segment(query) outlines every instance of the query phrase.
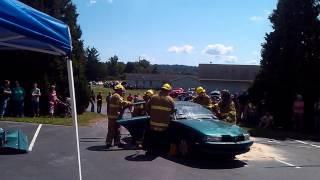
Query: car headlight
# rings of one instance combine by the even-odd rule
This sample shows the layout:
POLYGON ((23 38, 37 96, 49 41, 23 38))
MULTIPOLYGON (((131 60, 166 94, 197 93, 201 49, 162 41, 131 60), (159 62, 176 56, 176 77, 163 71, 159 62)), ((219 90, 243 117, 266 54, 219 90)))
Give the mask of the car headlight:
POLYGON ((243 134, 244 138, 245 141, 250 140, 250 136, 247 132, 246 134, 243 134))
POLYGON ((205 142, 221 142, 222 138, 219 136, 207 136, 204 138, 205 142))

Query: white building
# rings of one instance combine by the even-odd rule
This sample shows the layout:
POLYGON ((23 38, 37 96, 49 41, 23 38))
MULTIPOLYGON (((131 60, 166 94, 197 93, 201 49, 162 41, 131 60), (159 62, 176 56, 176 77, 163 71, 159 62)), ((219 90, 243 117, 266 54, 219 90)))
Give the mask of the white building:
POLYGON ((131 74, 126 74, 126 81, 128 85, 135 86, 136 88, 151 89, 159 89, 163 83, 171 83, 173 87, 177 87, 186 89, 199 86, 201 84, 196 76, 183 75, 165 74, 139 74, 129 73, 131 74))
POLYGON ((199 80, 202 86, 208 90, 207 91, 228 89, 229 91, 234 93, 238 92, 245 91, 250 87, 254 80, 260 69, 260 66, 254 65, 239 65, 219 64, 199 64, 199 80))

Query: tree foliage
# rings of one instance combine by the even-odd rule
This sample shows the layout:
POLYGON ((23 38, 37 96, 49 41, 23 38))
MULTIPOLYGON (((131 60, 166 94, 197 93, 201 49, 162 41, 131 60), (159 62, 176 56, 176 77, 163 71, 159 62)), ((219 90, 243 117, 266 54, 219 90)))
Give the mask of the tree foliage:
MULTIPOLYGON (((1 59, 5 59, 5 61, 0 61, 1 72, 1 78, 15 80, 20 80, 27 90, 31 89, 31 85, 34 81, 40 83, 40 87, 42 87, 44 96, 42 97, 45 99, 48 90, 49 84, 56 84, 59 95, 65 97, 69 95, 68 88, 68 84, 66 64, 64 57, 59 57, 38 53, 23 51, 14 52, 9 51, 1 53, 1 59)), ((83 112, 88 104, 89 92, 87 82, 85 75, 85 65, 86 67, 85 55, 83 45, 81 38, 82 33, 80 27, 77 23, 77 19, 78 15, 76 10, 76 6, 69 0, 20 0, 23 2, 64 22, 69 25, 72 38, 72 43, 73 49, 72 56, 77 103, 77 108, 79 113, 83 112)), ((45 103, 43 103, 44 109, 47 109, 45 103)))
POLYGON ((97 49, 93 47, 91 48, 88 47, 86 50, 86 60, 87 58, 86 67, 86 75, 87 79, 91 81, 102 80, 106 79, 107 75, 107 68, 106 63, 104 63, 100 62, 100 57, 99 53, 97 49))
POLYGON ((291 119, 292 105, 294 98, 296 94, 302 94, 305 99, 305 105, 306 119, 310 121, 312 118, 313 108, 313 104, 320 91, 320 86, 318 85, 320 81, 319 71, 320 67, 320 51, 319 47, 320 39, 320 30, 319 13, 320 8, 318 0, 279 0, 277 7, 269 18, 272 24, 274 30, 265 36, 266 41, 262 46, 262 51, 261 70, 255 81, 253 86, 249 91, 251 96, 256 100, 266 99, 270 110, 277 116, 278 123, 287 125, 291 119))

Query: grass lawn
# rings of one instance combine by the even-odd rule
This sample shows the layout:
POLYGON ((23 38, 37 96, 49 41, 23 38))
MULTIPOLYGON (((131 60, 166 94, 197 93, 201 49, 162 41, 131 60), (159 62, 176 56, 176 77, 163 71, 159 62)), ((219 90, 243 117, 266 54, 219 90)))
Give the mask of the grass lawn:
MULTIPOLYGON (((52 118, 51 118, 47 116, 43 116, 45 117, 40 117, 34 118, 30 117, 18 118, 10 117, 6 117, 2 120, 5 121, 23 122, 32 123, 44 124, 61 125, 70 126, 72 125, 72 121, 71 117, 67 118, 56 117, 52 118)), ((78 116, 78 124, 81 126, 86 126, 99 120, 107 118, 106 117, 106 116, 99 114, 90 112, 86 112, 81 115, 78 116)))

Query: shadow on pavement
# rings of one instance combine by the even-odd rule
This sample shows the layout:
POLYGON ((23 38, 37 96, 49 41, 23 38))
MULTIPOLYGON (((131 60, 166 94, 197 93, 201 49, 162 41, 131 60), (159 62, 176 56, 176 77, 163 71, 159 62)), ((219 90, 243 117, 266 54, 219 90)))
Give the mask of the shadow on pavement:
POLYGON ((160 157, 179 164, 193 168, 204 169, 232 169, 239 168, 243 167, 247 165, 245 162, 238 160, 226 160, 210 158, 196 156, 187 158, 176 157, 172 157, 161 155, 160 156, 154 155, 145 155, 137 153, 126 157, 124 158, 128 161, 138 161, 136 162, 143 161, 152 161, 157 158, 160 157))
POLYGON ((126 157, 124 158, 128 161, 152 161, 158 157, 160 156, 152 155, 146 155, 138 154, 134 154, 126 157))
POLYGON ((27 152, 25 151, 10 149, 0 149, 0 156, 3 155, 20 155, 27 154, 27 152))
POLYGON ((228 160, 209 158, 202 157, 198 157, 194 156, 196 157, 185 158, 171 157, 162 157, 173 162, 186 166, 193 168, 204 169, 232 169, 244 167, 246 165, 248 165, 244 162, 239 160, 228 160))
POLYGON ((122 151, 133 150, 137 150, 137 147, 136 146, 128 145, 123 145, 125 146, 120 148, 116 147, 106 148, 106 146, 104 145, 97 145, 95 146, 91 146, 87 148, 86 149, 90 151, 122 151))

